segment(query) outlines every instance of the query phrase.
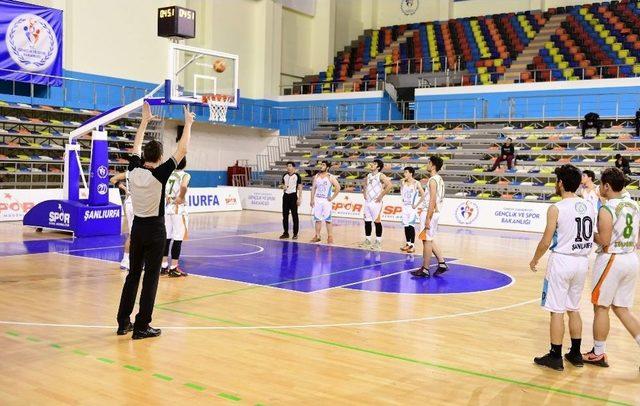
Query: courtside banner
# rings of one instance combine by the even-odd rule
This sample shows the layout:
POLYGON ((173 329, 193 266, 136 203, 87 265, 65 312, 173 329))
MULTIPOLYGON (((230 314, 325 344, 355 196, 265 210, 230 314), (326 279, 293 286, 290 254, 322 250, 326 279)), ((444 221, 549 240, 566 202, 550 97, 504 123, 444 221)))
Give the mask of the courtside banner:
MULTIPOLYGON (((17 190, 4 190, 0 191, 0 221, 21 221, 26 213, 37 204, 47 200, 61 199, 63 194, 62 189, 19 189, 17 190)), ((109 202, 117 205, 121 205, 121 201, 118 189, 111 188, 109 191, 109 202)), ((84 199, 89 195, 86 189, 80 189, 80 197, 84 199)))
POLYGON ((546 214, 550 204, 524 201, 506 201, 447 198, 441 211, 440 224, 455 226, 462 226, 519 231, 543 232, 546 225, 546 214))
POLYGON ((62 76, 63 34, 63 11, 10 0, 0 0, 0 79, 56 86, 62 85, 61 79, 48 76, 62 76))
MULTIPOLYGON (((549 204, 544 203, 517 201, 502 201, 446 198, 443 205, 439 224, 453 226, 499 229, 518 231, 543 232, 546 224, 546 214, 549 204)), ((277 212, 281 212, 283 191, 278 189, 254 188, 248 187, 239 189, 243 209, 277 212)), ((362 219, 364 214, 364 195, 354 193, 340 193, 333 203, 333 216, 340 218, 362 219)), ((381 220, 402 222, 402 203, 400 195, 389 195, 385 197, 381 220)), ((309 203, 309 191, 303 191, 302 202, 299 209, 299 214, 311 214, 311 209, 309 203)))
POLYGON ((241 201, 237 187, 216 187, 214 188, 190 188, 187 194, 186 201, 189 213, 199 213, 225 211, 237 211, 242 210, 241 201))

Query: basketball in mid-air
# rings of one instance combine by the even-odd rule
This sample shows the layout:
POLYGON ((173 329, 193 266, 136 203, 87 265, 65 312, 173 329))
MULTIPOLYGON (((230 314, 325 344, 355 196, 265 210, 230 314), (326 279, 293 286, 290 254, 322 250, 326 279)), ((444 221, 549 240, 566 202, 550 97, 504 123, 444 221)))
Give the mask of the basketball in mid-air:
POLYGON ((215 60, 213 64, 213 67, 216 72, 221 73, 225 71, 226 67, 226 65, 224 61, 220 60, 215 60))

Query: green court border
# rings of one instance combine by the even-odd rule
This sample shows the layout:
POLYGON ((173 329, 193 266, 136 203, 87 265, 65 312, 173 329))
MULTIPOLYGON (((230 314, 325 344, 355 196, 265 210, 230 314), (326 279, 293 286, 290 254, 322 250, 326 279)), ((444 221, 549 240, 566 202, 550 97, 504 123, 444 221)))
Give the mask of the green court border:
MULTIPOLYGON (((14 341, 21 340, 24 338, 24 340, 34 344, 42 343, 41 345, 61 350, 64 348, 60 345, 55 343, 49 343, 48 346, 46 341, 33 336, 25 336, 18 332, 10 330, 5 331, 5 335, 13 338, 14 341)), ((195 390, 199 392, 207 391, 207 386, 195 383, 194 381, 187 381, 182 384, 183 387, 195 390)), ((243 400, 240 397, 231 393, 223 392, 211 394, 215 396, 227 400, 237 402, 243 400)), ((90 358, 103 363, 113 365, 117 365, 121 362, 108 358, 91 356, 90 358)), ((171 382, 175 378, 158 373, 151 373, 149 377, 160 379, 166 382, 171 382)), ((122 367, 133 372, 144 372, 144 368, 129 364, 121 364, 122 367)), ((79 349, 72 349, 69 353, 89 358, 89 353, 79 349)), ((256 405, 264 405, 259 403, 256 405)))
MULTIPOLYGON (((583 399, 608 403, 610 404, 624 406, 633 406, 632 404, 621 401, 607 399, 592 395, 549 386, 536 384, 518 380, 447 365, 438 363, 430 362, 408 357, 375 350, 312 337, 300 334, 283 331, 272 328, 262 328, 256 330, 324 345, 376 356, 378 357, 425 366, 433 369, 456 373, 460 375, 471 376, 538 390, 544 392, 556 393, 583 399)), ((199 318, 239 327, 247 327, 250 325, 232 321, 166 307, 157 304, 158 309, 185 315, 190 317, 199 318)))

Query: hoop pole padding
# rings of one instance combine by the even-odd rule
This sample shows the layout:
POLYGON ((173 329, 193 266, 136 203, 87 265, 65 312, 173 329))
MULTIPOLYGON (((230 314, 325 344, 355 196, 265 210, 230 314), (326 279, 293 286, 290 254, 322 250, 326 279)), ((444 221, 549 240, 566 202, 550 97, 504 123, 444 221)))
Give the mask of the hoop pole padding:
POLYGON ((69 143, 65 145, 64 166, 63 200, 79 201, 79 186, 78 177, 80 176, 81 170, 78 154, 80 145, 76 143, 69 143))

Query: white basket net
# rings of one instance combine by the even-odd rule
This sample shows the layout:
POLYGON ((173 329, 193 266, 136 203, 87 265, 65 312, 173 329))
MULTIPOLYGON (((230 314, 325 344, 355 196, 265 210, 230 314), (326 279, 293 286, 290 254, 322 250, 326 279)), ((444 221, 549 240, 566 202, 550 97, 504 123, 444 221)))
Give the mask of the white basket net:
POLYGON ((207 103, 210 112, 209 121, 216 122, 226 122, 226 118, 229 105, 232 101, 232 97, 227 95, 215 94, 209 95, 203 95, 203 102, 207 103))

